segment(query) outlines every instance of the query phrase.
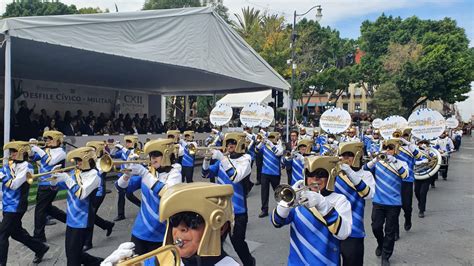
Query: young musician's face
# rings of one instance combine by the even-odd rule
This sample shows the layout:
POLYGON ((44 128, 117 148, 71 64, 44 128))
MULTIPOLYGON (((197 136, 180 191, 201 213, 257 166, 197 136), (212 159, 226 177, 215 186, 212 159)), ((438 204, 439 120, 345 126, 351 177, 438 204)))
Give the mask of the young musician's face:
POLYGON ((81 169, 82 165, 83 165, 82 160, 76 158, 75 160, 76 166, 76 168, 81 169))
POLYGON ((307 181, 308 185, 310 185, 315 183, 318 185, 316 186, 310 187, 310 190, 315 192, 319 192, 321 190, 326 187, 328 180, 328 178, 309 177, 308 178, 307 176, 307 181))
POLYGON ((190 227, 183 221, 176 227, 173 227, 172 232, 173 240, 175 241, 179 238, 183 243, 182 247, 177 246, 179 253, 180 257, 184 258, 188 258, 196 254, 198 250, 200 242, 202 238, 204 232, 205 224, 200 224, 194 229, 190 227))
POLYGON ((132 142, 127 140, 125 144, 126 148, 133 148, 133 143, 132 142))
POLYGON ((18 153, 18 151, 16 150, 11 149, 9 150, 10 158, 16 158, 16 157, 18 153))
POLYGON ((162 159, 163 157, 161 156, 157 157, 153 157, 153 155, 150 160, 151 162, 152 167, 154 167, 156 169, 160 168, 162 159))
POLYGON ((304 145, 302 145, 298 147, 298 151, 302 154, 305 154, 307 150, 307 147, 304 145))
POLYGON ((227 152, 231 153, 235 152, 236 148, 236 145, 234 144, 227 144, 226 148, 227 152))
POLYGON ((352 164, 354 161, 354 156, 350 155, 352 154, 346 154, 345 152, 342 156, 342 158, 343 162, 349 165, 353 165, 352 164))
POLYGON ((45 139, 45 146, 47 147, 51 147, 58 146, 57 143, 57 141, 54 141, 52 138, 48 137, 46 138, 45 139))
POLYGON ((383 147, 383 149, 387 155, 389 155, 394 156, 395 154, 395 148, 391 146, 387 146, 389 147, 383 147))
POLYGON ((351 137, 355 136, 355 132, 354 131, 350 131, 349 130, 348 135, 351 137))
POLYGON ((299 136, 295 133, 291 133, 293 134, 290 134, 290 137, 292 141, 296 141, 298 137, 299 136))

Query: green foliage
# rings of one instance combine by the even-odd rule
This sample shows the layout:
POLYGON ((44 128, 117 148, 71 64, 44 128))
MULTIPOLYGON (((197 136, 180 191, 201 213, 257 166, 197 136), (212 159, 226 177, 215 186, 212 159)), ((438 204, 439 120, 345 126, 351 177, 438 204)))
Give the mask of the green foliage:
POLYGON ((469 42, 463 29, 457 26, 454 20, 447 18, 438 21, 432 20, 422 20, 414 16, 406 19, 389 17, 382 15, 374 22, 364 21, 361 27, 361 36, 359 41, 362 49, 366 54, 357 68, 355 78, 361 81, 361 85, 369 84, 365 89, 370 93, 377 89, 377 85, 388 81, 393 82, 403 98, 402 104, 408 113, 428 100, 440 100, 450 103, 462 101, 467 98, 464 94, 470 91, 470 84, 473 79, 474 60, 472 49, 468 48, 469 42))
POLYGON ((209 115, 211 111, 214 106, 213 96, 197 96, 197 116, 200 117, 205 117, 203 118, 209 117, 209 115))
POLYGON ((180 8, 187 7, 200 7, 201 5, 200 1, 198 0, 146 0, 143 7, 143 10, 162 9, 180 8))
POLYGON ((372 107, 373 107, 377 117, 381 117, 382 118, 387 117, 394 114, 403 114, 406 112, 405 108, 401 106, 403 100, 401 95, 394 83, 388 82, 380 85, 378 89, 375 93, 371 103, 372 107))
POLYGON ((5 13, 1 16, 6 17, 36 16, 57 15, 73 14, 77 14, 78 11, 75 5, 69 5, 69 6, 57 1, 53 2, 42 1, 38 0, 19 0, 14 2, 7 5, 5 13))
POLYGON ((87 14, 104 13, 109 13, 110 11, 108 9, 102 10, 98 7, 95 8, 91 7, 87 7, 85 8, 80 8, 78 11, 79 14, 87 14))

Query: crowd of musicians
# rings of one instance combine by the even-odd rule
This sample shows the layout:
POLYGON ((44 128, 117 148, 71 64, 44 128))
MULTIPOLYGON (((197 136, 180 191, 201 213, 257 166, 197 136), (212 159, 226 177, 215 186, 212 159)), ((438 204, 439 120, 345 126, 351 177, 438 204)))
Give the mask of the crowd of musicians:
MULTIPOLYGON (((66 224, 64 247, 68 265, 112 265, 133 255, 144 255, 168 244, 177 247, 183 265, 239 265, 222 248, 223 241, 228 235, 242 265, 258 265, 245 240, 248 220, 247 196, 254 185, 261 185, 261 211, 258 217, 267 219, 276 228, 290 225, 290 236, 288 265, 363 265, 365 236, 364 215, 365 200, 372 199, 371 228, 378 245, 374 254, 380 257, 382 266, 388 264, 399 236, 399 216, 403 209, 403 229, 408 231, 412 228, 413 191, 418 201, 418 217, 423 218, 425 214, 428 189, 434 186, 439 174, 419 181, 414 178, 414 166, 430 159, 430 147, 435 148, 446 157, 460 146, 459 131, 452 132, 456 145, 447 132, 434 141, 414 140, 409 129, 396 130, 393 138, 383 140, 379 131, 369 129, 362 134, 350 127, 345 134, 337 136, 314 130, 310 135, 303 127, 290 133, 290 140, 284 145, 279 133, 246 128, 241 132, 223 133, 216 128, 205 142, 206 147, 198 147, 192 131, 167 131, 167 138, 150 140, 140 149, 137 136, 127 136, 114 143, 92 141, 67 153, 64 148, 64 135, 58 131, 44 131, 43 143, 35 141, 13 141, 3 145, 9 156, 0 172, 3 194, 3 217, 0 227, 0 265, 6 265, 10 237, 22 243, 35 253, 33 263, 40 263, 49 248, 45 231, 48 216, 66 224), (118 194, 116 223, 125 219, 125 201, 130 201, 139 208, 131 231, 130 242, 123 243, 108 258, 99 258, 86 253, 93 247, 92 238, 95 224, 108 236, 112 234, 115 223, 100 217, 97 213, 106 195, 105 179, 109 172, 120 173, 114 184, 118 194), (32 237, 22 225, 22 219, 27 209, 29 188, 33 181, 38 183, 32 237), (202 177, 209 179, 209 183, 193 182, 197 155, 203 155, 202 177), (67 190, 67 208, 63 211, 52 204, 59 190, 67 190), (270 186, 275 192, 276 208, 269 210, 270 186), (288 179, 281 181, 282 170, 286 171, 288 179), (257 175, 251 176, 253 166, 257 175), (36 174, 33 165, 37 166, 36 174)), ((443 179, 448 178, 448 164, 444 163, 440 170, 443 179)))

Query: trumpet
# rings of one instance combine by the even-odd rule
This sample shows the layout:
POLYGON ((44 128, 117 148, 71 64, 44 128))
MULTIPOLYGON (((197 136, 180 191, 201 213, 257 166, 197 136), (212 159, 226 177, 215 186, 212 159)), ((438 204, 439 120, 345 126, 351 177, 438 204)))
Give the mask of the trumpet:
MULTIPOLYGON (((68 166, 70 167, 66 167, 54 170, 47 172, 35 174, 32 174, 28 172, 26 175, 26 181, 30 186, 34 181, 34 180, 40 177, 47 175, 64 172, 72 170, 76 168, 76 166, 68 166)), ((54 180, 54 177, 49 177, 51 178, 48 178, 44 181, 50 181, 54 180)))
POLYGON ((100 164, 99 162, 100 167, 103 172, 109 172, 113 170, 115 166, 125 164, 150 164, 150 160, 132 160, 126 161, 116 160, 112 160, 111 156, 107 154, 106 154, 100 158, 100 164))
POLYGON ((306 200, 298 198, 298 193, 305 190, 308 190, 313 187, 317 187, 319 192, 319 187, 317 183, 313 183, 309 185, 301 187, 301 188, 295 190, 291 185, 285 184, 281 184, 277 186, 274 192, 274 197, 278 204, 288 208, 296 207, 303 204, 306 200))

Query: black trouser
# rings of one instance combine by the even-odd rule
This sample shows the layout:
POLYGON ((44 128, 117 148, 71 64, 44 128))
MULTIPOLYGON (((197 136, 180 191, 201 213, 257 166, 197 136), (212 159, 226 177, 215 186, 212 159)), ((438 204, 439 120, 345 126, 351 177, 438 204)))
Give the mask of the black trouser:
POLYGON ((448 166, 450 165, 442 165, 439 170, 438 173, 441 172, 442 176, 443 179, 447 179, 448 166))
POLYGON ((0 265, 6 265, 7 261, 8 252, 9 246, 9 238, 10 236, 17 241, 23 244, 36 253, 44 252, 47 246, 38 240, 29 235, 29 234, 22 226, 22 222, 21 220, 24 214, 25 213, 19 213, 3 212, 3 218, 0 224, 0 265))
POLYGON ((382 256, 388 259, 392 255, 394 247, 395 241, 395 234, 398 227, 398 218, 400 213, 401 207, 397 206, 380 205, 373 202, 372 217, 371 215, 372 222, 371 224, 373 233, 377 241, 378 247, 382 248, 382 256))
POLYGON ((83 248, 87 233, 87 228, 74 228, 67 226, 66 229, 65 245, 67 261, 68 266, 93 265, 100 265, 100 262, 103 261, 103 258, 96 257, 91 255, 86 252, 83 252, 83 248))
POLYGON ((126 191, 122 190, 118 190, 118 216, 125 216, 125 210, 124 212, 125 206, 125 198, 126 198, 131 202, 137 206, 140 207, 141 203, 140 199, 139 199, 132 193, 127 193, 126 191))
POLYGON ((56 197, 58 191, 56 187, 46 186, 38 186, 38 191, 37 191, 35 212, 34 219, 35 228, 34 231, 34 237, 42 240, 46 240, 45 233, 45 226, 47 221, 46 216, 48 215, 66 224, 66 213, 55 206, 52 203, 56 197))
POLYGON ((134 253, 138 255, 140 255, 145 254, 161 247, 162 246, 162 242, 153 242, 140 239, 132 235, 131 238, 131 242, 133 242, 135 244, 134 253))
MULTIPOLYGON (((213 175, 212 174, 210 178, 209 178, 211 183, 216 183, 216 177, 213 175)), ((210 165, 212 165, 218 160, 214 159, 211 159, 210 161, 210 165)))
POLYGON ((427 195, 431 181, 430 178, 426 178, 428 179, 420 180, 415 180, 414 188, 416 199, 417 197, 418 203, 418 208, 420 212, 424 212, 426 209, 426 203, 427 195))
POLYGON ((255 157, 256 169, 256 181, 257 183, 261 183, 262 174, 263 160, 263 154, 259 153, 256 153, 255 157))
POLYGON ((261 185, 261 200, 262 206, 261 208, 262 212, 268 212, 269 193, 270 185, 270 183, 274 191, 276 187, 280 184, 280 182, 281 176, 276 175, 272 175, 262 174, 261 185))
POLYGON ((182 180, 183 184, 186 180, 187 183, 191 183, 193 182, 193 178, 194 166, 188 167, 190 166, 182 166, 182 180))
POLYGON ((238 255, 244 266, 253 265, 253 258, 250 252, 248 245, 245 240, 246 236, 246 231, 248 220, 248 213, 242 214, 235 214, 235 222, 233 232, 230 236, 230 239, 235 251, 238 255))
POLYGON ((286 169, 288 184, 291 185, 292 177, 292 168, 288 168, 288 166, 286 169))
POLYGON ((405 223, 407 224, 411 224, 412 207, 413 191, 413 182, 402 182, 401 191, 402 204, 402 208, 404 212, 405 223))
POLYGON ((341 251, 341 255, 343 259, 343 266, 362 266, 363 264, 364 250, 364 238, 357 238, 349 237, 346 239, 341 241, 340 249, 341 251))
MULTIPOLYGON (((102 203, 105 198, 105 194, 101 196, 97 196, 93 198, 92 205, 95 215, 94 224, 100 227, 101 229, 106 230, 111 227, 113 223, 104 219, 97 215, 98 210, 102 203)), ((90 226, 92 227, 87 228, 87 233, 85 241, 85 245, 88 246, 92 246, 92 240, 93 236, 94 226, 90 226)))

